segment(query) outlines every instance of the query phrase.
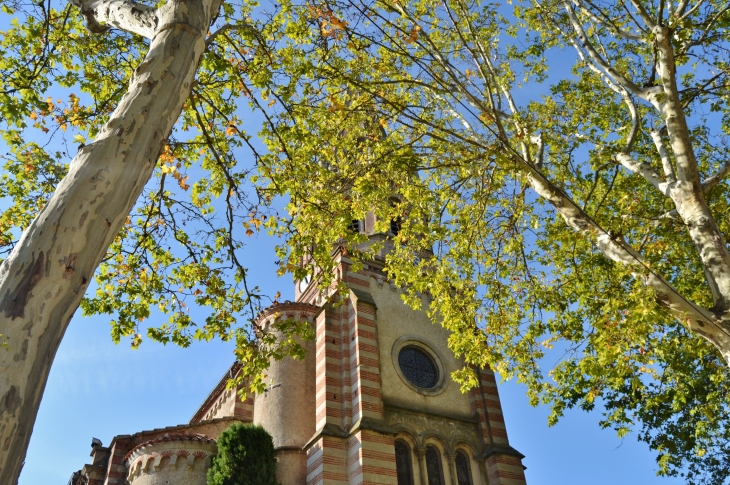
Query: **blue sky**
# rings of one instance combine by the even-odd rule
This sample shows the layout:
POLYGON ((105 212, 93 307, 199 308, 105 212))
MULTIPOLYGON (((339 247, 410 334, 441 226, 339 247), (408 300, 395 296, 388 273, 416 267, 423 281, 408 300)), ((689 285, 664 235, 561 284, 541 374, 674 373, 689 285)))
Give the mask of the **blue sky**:
MULTIPOLYGON (((196 343, 188 350, 145 341, 139 350, 131 350, 127 341, 115 346, 109 334, 108 317, 81 317, 80 310, 71 323, 54 362, 31 441, 25 466, 18 485, 65 485, 72 473, 88 463, 91 439, 95 436, 107 445, 115 435, 186 423, 202 401, 233 361, 233 344, 220 342, 196 343)), ((521 386, 513 382, 500 384, 501 398, 511 444, 524 454, 528 485, 613 484, 679 484, 682 480, 656 477, 656 465, 653 454, 632 436, 619 440, 611 430, 601 430, 598 425, 599 415, 570 410, 560 424, 547 428, 547 409, 530 407, 521 386)), ((293 299, 293 285, 289 277, 275 278, 274 240, 260 234, 244 252, 251 279, 269 296, 281 290, 284 299, 293 299)))
MULTIPOLYGON (((187 350, 145 341, 139 350, 131 350, 127 342, 117 345, 112 344, 106 319, 98 317, 84 318, 79 313, 72 321, 55 360, 32 437, 29 451, 19 485, 65 485, 73 472, 88 463, 91 439, 95 436, 107 445, 115 435, 186 423, 234 359, 232 343, 197 343, 187 350)), ((619 440, 612 431, 598 428, 598 415, 570 410, 564 419, 552 429, 547 427, 547 408, 530 408, 521 386, 511 381, 499 385, 510 440, 513 446, 527 456, 524 461, 529 485, 630 484, 680 484, 681 480, 655 477, 656 466, 652 453, 632 436, 619 440)), ((270 294, 280 289, 284 298, 293 298, 293 285, 289 277, 275 278, 273 239, 260 235, 247 250, 252 276, 270 294)))

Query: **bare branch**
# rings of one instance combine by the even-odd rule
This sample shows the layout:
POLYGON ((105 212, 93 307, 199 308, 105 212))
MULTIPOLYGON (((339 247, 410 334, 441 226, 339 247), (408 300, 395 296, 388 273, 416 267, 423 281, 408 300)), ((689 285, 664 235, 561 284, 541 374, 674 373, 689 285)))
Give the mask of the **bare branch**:
POLYGON ((664 195, 670 198, 670 191, 674 185, 664 179, 652 166, 645 162, 639 162, 624 151, 616 155, 616 158, 621 165, 631 172, 636 173, 640 175, 664 195))
POLYGON ((677 15, 681 15, 677 22, 682 22, 694 13, 706 0, 699 0, 690 10, 683 14, 684 10, 688 4, 688 1, 683 1, 680 7, 677 11, 677 15))
POLYGON ((541 170, 543 165, 544 153, 544 136, 541 132, 539 135, 532 136, 531 140, 536 146, 535 164, 536 168, 541 170))
POLYGON ((648 28, 650 29, 656 26, 656 22, 653 20, 649 14, 644 8, 642 4, 635 0, 630 0, 632 5, 633 5, 639 15, 645 23, 648 28))
POLYGON ((88 29, 94 33, 102 33, 112 28, 116 28, 151 39, 155 34, 158 23, 157 9, 146 5, 127 0, 68 0, 79 8, 86 21, 88 29))
POLYGON ((626 90, 622 89, 620 93, 630 113, 632 122, 631 123, 631 130, 627 139, 624 151, 628 153, 632 150, 635 141, 640 131, 640 122, 637 108, 634 100, 626 90))
POLYGON ((689 3, 689 0, 681 0, 677 7, 677 9, 675 14, 677 17, 681 16, 689 3))
POLYGON ((676 182, 676 176, 674 172, 674 168, 667 148, 661 136, 660 130, 651 130, 650 133, 661 159, 666 181, 670 184, 676 182))
MULTIPOLYGON (((705 194, 718 185, 730 172, 730 161, 726 161, 717 172, 702 183, 702 189, 704 194, 705 194)), ((677 209, 673 209, 659 216, 658 220, 671 219, 676 219, 679 215, 677 209)))
POLYGON ((687 299, 672 286, 666 279, 651 268, 647 262, 622 238, 612 236, 583 211, 563 192, 555 187, 536 169, 520 159, 522 166, 528 170, 531 184, 538 194, 547 200, 560 214, 569 226, 594 240, 598 249, 609 259, 633 268, 634 276, 656 291, 659 300, 675 318, 688 325, 690 329, 703 337, 719 349, 726 361, 730 361, 730 354, 722 350, 730 343, 730 332, 712 312, 687 299))

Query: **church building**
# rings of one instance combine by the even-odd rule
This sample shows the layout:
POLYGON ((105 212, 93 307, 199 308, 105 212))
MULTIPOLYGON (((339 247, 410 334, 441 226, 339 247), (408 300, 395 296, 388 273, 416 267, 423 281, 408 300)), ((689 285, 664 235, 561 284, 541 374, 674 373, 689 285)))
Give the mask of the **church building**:
MULTIPOLYGON (((523 456, 509 445, 494 373, 488 369, 479 369, 480 385, 464 395, 449 374, 463 365, 447 347, 448 330, 430 321, 424 312, 412 310, 402 302, 399 291, 384 275, 382 258, 368 262, 361 271, 351 272, 351 262, 341 251, 333 255, 337 264, 337 278, 350 289, 345 301, 333 302, 340 294, 324 295, 309 281, 298 282, 294 300, 268 307, 258 317, 258 325, 267 326, 279 319, 295 319, 308 322, 316 332, 316 339, 304 343, 307 353, 303 360, 286 359, 272 362, 266 378, 270 384, 264 392, 240 401, 235 390, 226 389, 227 380, 241 370, 235 362, 194 413, 188 424, 116 436, 107 447, 95 440, 91 451, 92 462, 73 475, 69 485, 204 485, 217 436, 234 421, 260 423, 272 436, 277 455, 277 478, 282 485, 525 485, 523 456)), ((374 234, 374 217, 358 222, 371 239, 387 238, 389 234, 374 234)))

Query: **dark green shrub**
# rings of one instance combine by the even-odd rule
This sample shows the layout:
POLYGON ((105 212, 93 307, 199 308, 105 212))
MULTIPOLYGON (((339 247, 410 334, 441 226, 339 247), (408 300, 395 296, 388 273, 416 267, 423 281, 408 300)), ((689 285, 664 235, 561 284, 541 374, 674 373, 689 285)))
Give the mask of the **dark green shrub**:
POLYGON ((212 467, 208 470, 207 481, 208 485, 278 485, 275 474, 275 466, 276 462, 272 438, 262 427, 235 423, 221 433, 217 440, 218 452, 212 461, 212 467))

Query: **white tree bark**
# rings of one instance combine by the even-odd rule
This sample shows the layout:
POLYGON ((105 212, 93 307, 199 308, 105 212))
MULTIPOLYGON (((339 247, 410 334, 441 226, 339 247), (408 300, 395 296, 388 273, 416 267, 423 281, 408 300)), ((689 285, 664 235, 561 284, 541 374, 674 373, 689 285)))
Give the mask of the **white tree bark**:
POLYGON ((657 71, 660 77, 663 89, 660 96, 652 99, 653 103, 661 113, 666 124, 669 142, 675 159, 677 180, 670 191, 670 195, 675 204, 678 213, 686 225, 688 232, 694 243, 705 271, 706 278, 714 301, 713 311, 719 316, 725 318, 730 308, 730 251, 705 200, 698 167, 682 103, 677 86, 674 52, 671 42, 670 31, 667 27, 657 26, 654 30, 658 54, 657 71))
POLYGON ((94 272, 152 174, 160 152, 190 93, 196 70, 205 48, 205 38, 212 18, 220 7, 220 0, 171 0, 156 10, 121 0, 97 1, 81 5, 91 29, 97 28, 103 22, 151 37, 149 52, 132 77, 128 91, 96 140, 80 149, 65 177, 44 209, 25 231, 12 252, 0 267, 0 333, 7 337, 10 350, 0 348, 0 484, 13 485, 17 483, 42 395, 56 350, 94 272))
POLYGON ((143 36, 147 38, 153 38, 159 21, 157 14, 157 9, 144 5, 131 2, 127 0, 69 0, 72 4, 77 6, 86 20, 89 30, 96 33, 101 33, 113 27, 143 36))

